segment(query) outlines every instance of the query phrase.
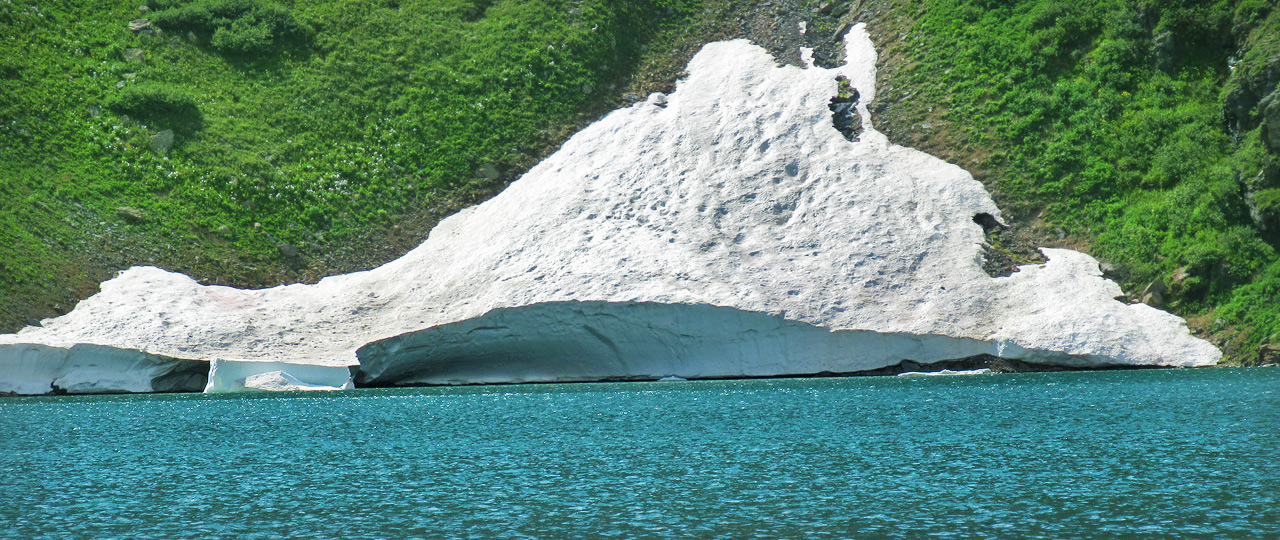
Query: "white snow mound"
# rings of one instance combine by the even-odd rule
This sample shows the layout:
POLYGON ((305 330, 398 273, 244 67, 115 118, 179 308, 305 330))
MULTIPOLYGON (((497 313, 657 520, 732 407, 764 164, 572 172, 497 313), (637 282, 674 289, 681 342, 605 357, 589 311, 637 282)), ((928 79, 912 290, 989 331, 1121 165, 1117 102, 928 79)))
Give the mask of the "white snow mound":
POLYGON ((46 391, 61 368, 31 362, 33 345, 64 349, 89 344, 163 358, 213 361, 225 374, 209 378, 208 391, 229 391, 241 380, 265 387, 342 386, 349 367, 359 364, 356 382, 381 384, 501 382, 679 377, 717 377, 859 371, 910 361, 929 362, 985 354, 1072 366, 1127 365, 1203 366, 1216 363, 1221 352, 1189 333, 1182 319, 1151 307, 1115 301, 1122 289, 1102 277, 1095 259, 1079 252, 1044 248, 1048 263, 1024 267, 1009 277, 991 278, 980 269, 982 233, 975 214, 1001 215, 983 186, 960 168, 916 150, 891 144, 873 128, 865 105, 875 98, 875 52, 861 24, 848 35, 848 64, 839 68, 779 66, 764 50, 743 40, 709 44, 694 57, 676 91, 615 112, 585 129, 495 198, 443 220, 424 243, 396 261, 372 270, 258 291, 200 285, 188 277, 146 266, 127 270, 69 313, 0 340, 0 392, 46 391), (836 132, 827 103, 837 91, 836 75, 845 75, 859 91, 863 135, 852 143, 836 132))

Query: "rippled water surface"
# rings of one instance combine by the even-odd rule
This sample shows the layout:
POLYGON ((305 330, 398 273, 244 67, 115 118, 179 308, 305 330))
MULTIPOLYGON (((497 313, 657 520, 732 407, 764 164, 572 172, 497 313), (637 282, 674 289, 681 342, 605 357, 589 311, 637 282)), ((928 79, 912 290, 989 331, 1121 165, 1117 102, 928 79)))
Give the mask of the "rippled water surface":
POLYGON ((1280 368, 1044 374, 514 386, 353 391, 333 394, 116 396, 0 399, 0 536, 12 538, 402 538, 425 537, 520 538, 780 538, 1280 538, 1280 368))

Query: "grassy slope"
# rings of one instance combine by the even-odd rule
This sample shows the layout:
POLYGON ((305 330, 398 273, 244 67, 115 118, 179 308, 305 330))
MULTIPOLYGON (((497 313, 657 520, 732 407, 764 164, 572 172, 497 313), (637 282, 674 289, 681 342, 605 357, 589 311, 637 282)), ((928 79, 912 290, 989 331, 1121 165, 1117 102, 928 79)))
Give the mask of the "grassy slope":
POLYGON ((881 126, 899 141, 931 151, 970 169, 992 189, 1002 207, 1041 244, 1079 247, 1116 266, 1115 274, 1134 298, 1153 280, 1169 285, 1164 304, 1222 345, 1235 362, 1252 362, 1259 344, 1280 341, 1280 271, 1273 223, 1266 230, 1251 218, 1245 195, 1258 189, 1260 171, 1277 161, 1262 145, 1256 109, 1234 112, 1231 88, 1256 83, 1267 59, 1279 53, 1280 14, 1269 1, 1151 2, 1111 0, 1101 2, 942 0, 908 3, 892 0, 871 4, 888 70, 882 71, 881 126), (1173 46, 1160 51, 1161 34, 1170 36, 1173 46))
POLYGON ((1245 194, 1267 195, 1257 173, 1277 159, 1261 146, 1256 110, 1234 110, 1239 87, 1257 91, 1269 58, 1280 52, 1280 13, 1268 0, 1177 2, 1026 0, 866 0, 819 15, 817 0, 777 1, 766 7, 726 0, 574 1, 480 1, 284 2, 294 16, 315 32, 310 41, 248 58, 218 52, 202 34, 193 45, 181 28, 159 37, 134 35, 124 25, 138 15, 135 3, 100 1, 37 9, 31 0, 3 0, 0 11, 0 258, 0 325, 11 331, 26 318, 64 311, 115 269, 148 262, 191 273, 206 281, 256 287, 377 265, 417 243, 438 217, 492 193, 586 122, 618 103, 620 93, 667 87, 700 42, 744 35, 785 46, 792 19, 810 17, 811 40, 822 41, 841 21, 870 20, 882 54, 879 127, 899 142, 919 147, 966 167, 987 183, 1008 215, 1039 244, 1081 247, 1116 266, 1116 275, 1133 295, 1157 278, 1171 285, 1166 304, 1245 362, 1280 329, 1280 268, 1273 242, 1249 216, 1245 194), (140 117, 129 123, 107 108, 119 85, 160 85, 193 98, 200 121, 173 127, 140 117), (165 160, 147 150, 150 133, 179 127, 178 143, 165 160), (119 206, 138 208, 147 218, 134 224, 116 213, 119 206), (124 59, 131 46, 148 53, 141 64, 124 59), (501 174, 495 181, 478 177, 488 163, 501 174), (1167 34, 1174 44, 1161 53, 1157 38, 1167 34))
MULTIPOLYGON (((280 43, 257 54, 229 54, 210 46, 213 36, 207 29, 167 28, 162 35, 130 32, 125 25, 140 15, 137 1, 103 0, 69 3, 4 0, 0 10, 0 222, 0 329, 14 330, 23 322, 65 311, 113 271, 134 264, 158 264, 212 282, 256 287, 378 265, 417 243, 438 217, 490 193, 599 111, 607 109, 655 34, 686 19, 692 2, 660 0, 626 2, 537 0, 297 1, 280 4, 315 35, 304 42, 280 43), (196 104, 195 114, 169 115, 146 107, 127 115, 109 107, 120 95, 141 88, 159 88, 196 104), (163 158, 150 150, 150 137, 164 128, 177 131, 175 147, 163 158), (118 212, 120 206, 139 210, 146 217, 138 222, 118 212), (132 47, 145 51, 141 62, 126 59, 132 47)), ((151 3, 153 16, 170 3, 151 3)))

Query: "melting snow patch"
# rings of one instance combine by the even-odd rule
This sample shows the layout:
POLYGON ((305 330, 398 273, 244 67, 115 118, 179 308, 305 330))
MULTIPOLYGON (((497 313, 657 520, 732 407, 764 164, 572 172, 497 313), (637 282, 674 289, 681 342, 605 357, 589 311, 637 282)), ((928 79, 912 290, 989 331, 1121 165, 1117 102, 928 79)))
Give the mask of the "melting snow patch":
MULTIPOLYGON (((845 372, 881 368, 909 360, 925 363, 983 354, 1068 366, 1137 365, 1197 366, 1215 364, 1221 352, 1189 334, 1182 319, 1150 307, 1119 303, 1120 287, 1103 278, 1095 259, 1072 250, 1044 249, 1046 264, 1025 266, 1008 277, 993 278, 982 271, 983 228, 974 215, 999 223, 1000 213, 984 187, 961 168, 913 149, 892 145, 874 128, 867 107, 875 97, 875 51, 862 24, 846 36, 848 64, 832 69, 778 65, 765 50, 742 40, 708 44, 693 58, 676 90, 616 111, 578 133, 498 196, 440 222, 426 241, 403 257, 373 270, 263 290, 203 286, 185 276, 146 266, 127 270, 64 316, 0 339, 1 384, 0 392, 49 392, 74 345, 87 344, 161 358, 213 360, 207 392, 249 388, 349 387, 353 368, 358 382, 381 385, 536 380, 575 380, 845 372), (837 77, 847 78, 862 133, 851 142, 833 127, 831 98, 839 93, 837 77)), ((110 387, 145 392, 151 362, 110 364, 131 374, 110 387)))

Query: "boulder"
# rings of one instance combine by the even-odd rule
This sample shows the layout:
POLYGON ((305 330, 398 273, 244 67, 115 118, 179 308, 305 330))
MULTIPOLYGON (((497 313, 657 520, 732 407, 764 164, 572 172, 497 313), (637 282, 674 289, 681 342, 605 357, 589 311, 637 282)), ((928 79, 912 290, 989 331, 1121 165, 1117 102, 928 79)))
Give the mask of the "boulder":
POLYGON ((282 242, 278 242, 277 247, 282 256, 288 259, 292 259, 297 258, 300 254, 298 248, 290 244, 282 242))
POLYGON ((1139 296, 1141 303, 1157 307, 1163 305, 1164 301, 1164 296, 1167 291, 1167 287, 1163 280, 1158 279, 1148 284, 1139 296))
POLYGON ((139 223, 146 220, 146 214, 139 209, 132 207, 125 206, 116 208, 116 215, 128 222, 133 223, 139 223))
POLYGON ((170 150, 174 142, 174 132, 170 129, 165 129, 152 136, 150 141, 152 150, 158 155, 163 156, 170 150))
POLYGON ((500 175, 499 171, 493 163, 484 163, 475 171, 475 175, 486 180, 496 180, 500 175))
POLYGON ((126 61, 139 63, 145 61, 145 50, 138 48, 126 48, 122 53, 123 57, 126 61))

